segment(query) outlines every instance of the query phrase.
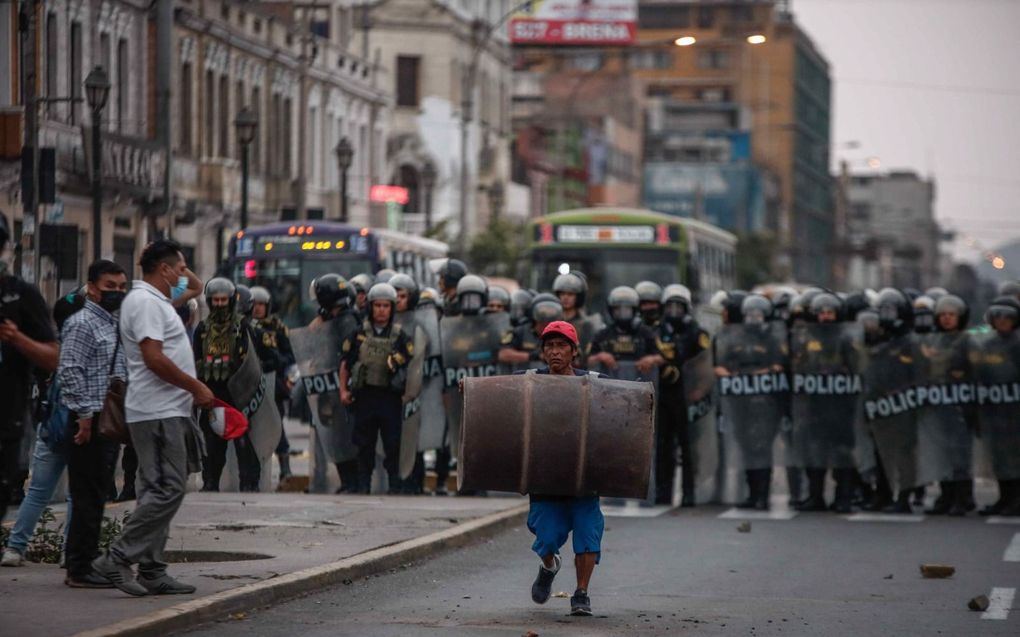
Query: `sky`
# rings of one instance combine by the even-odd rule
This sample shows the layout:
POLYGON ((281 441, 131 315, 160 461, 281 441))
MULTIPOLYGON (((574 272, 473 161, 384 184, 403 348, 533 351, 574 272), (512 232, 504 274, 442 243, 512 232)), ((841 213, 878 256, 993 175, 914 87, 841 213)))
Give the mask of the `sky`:
MULTIPOLYGON (((936 180, 935 215, 945 228, 957 231, 957 239, 948 249, 957 260, 978 261, 984 252, 1020 238, 1020 46, 1016 40, 1020 24, 1020 0, 790 0, 794 17, 829 61, 834 82, 833 131, 833 164, 847 158, 853 171, 867 171, 867 158, 878 157, 884 170, 910 169, 936 180), (844 148, 852 140, 860 143, 857 149, 844 148)), ((1011 270, 1020 271, 1020 264, 1009 264, 1011 270)))

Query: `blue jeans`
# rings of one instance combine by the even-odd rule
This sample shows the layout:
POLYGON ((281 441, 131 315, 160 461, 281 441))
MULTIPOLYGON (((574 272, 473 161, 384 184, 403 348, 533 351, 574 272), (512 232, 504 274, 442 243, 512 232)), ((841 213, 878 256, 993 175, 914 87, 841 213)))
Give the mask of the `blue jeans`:
MULTIPOLYGON (((29 488, 21 505, 8 542, 8 547, 12 548, 24 555, 42 512, 50 503, 54 492, 67 464, 67 453, 56 453, 42 440, 37 435, 30 469, 31 473, 29 488)), ((70 505, 64 525, 64 539, 66 543, 70 520, 70 505)))

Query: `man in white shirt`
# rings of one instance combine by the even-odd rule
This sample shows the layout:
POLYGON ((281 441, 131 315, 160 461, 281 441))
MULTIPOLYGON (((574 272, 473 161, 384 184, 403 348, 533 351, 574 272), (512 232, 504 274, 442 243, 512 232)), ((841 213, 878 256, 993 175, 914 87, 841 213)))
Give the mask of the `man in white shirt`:
POLYGON ((121 307, 120 329, 128 376, 125 410, 126 419, 138 460, 138 505, 108 552, 93 561, 93 568, 123 592, 133 595, 194 593, 195 587, 177 581, 168 575, 162 557, 172 519, 183 501, 188 474, 200 467, 200 435, 193 417, 193 406, 206 407, 212 403, 213 394, 196 376, 193 353, 186 329, 171 303, 171 290, 186 279, 187 265, 178 243, 170 240, 159 240, 146 247, 140 260, 144 278, 136 282, 121 307), (130 567, 138 563, 137 579, 130 567))

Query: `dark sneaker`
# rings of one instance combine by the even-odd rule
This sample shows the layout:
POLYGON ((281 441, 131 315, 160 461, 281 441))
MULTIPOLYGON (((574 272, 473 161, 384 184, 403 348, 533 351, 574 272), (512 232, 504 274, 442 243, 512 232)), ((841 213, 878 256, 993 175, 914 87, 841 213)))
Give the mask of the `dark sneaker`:
POLYGON ((547 602, 551 594, 551 585, 561 565, 560 557, 557 554, 554 558, 556 565, 556 570, 548 570, 544 565, 540 565, 539 572, 533 584, 531 592, 533 601, 538 604, 543 604, 547 602))
POLYGON ((164 573, 156 578, 150 578, 140 574, 136 581, 152 595, 189 594, 193 594, 196 590, 195 586, 182 583, 164 573))
POLYGON ((91 572, 83 576, 74 577, 69 575, 65 579, 65 585, 72 588, 103 589, 109 589, 114 588, 114 584, 110 580, 95 572, 91 572))
POLYGON ((578 616, 591 616, 592 614, 590 598, 585 589, 577 589, 571 598, 571 615, 578 616))
POLYGON ((109 580, 115 587, 123 592, 133 596, 148 596, 148 591, 136 582, 134 574, 129 565, 117 563, 107 553, 93 560, 91 565, 94 571, 99 575, 109 580))

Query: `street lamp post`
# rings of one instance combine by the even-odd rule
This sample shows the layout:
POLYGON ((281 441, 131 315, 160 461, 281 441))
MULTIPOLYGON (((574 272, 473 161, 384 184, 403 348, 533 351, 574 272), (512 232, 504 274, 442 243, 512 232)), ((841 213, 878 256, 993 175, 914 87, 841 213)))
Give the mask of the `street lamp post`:
POLYGON ((340 221, 344 223, 348 222, 348 201, 347 174, 349 169, 352 164, 354 151, 349 139, 345 136, 339 140, 335 149, 340 175, 340 221))
POLYGON ((102 192, 101 169, 101 116, 108 99, 111 85, 105 69, 97 64, 84 81, 86 92, 87 101, 92 113, 92 166, 93 260, 99 260, 102 255, 102 192))
POLYGON ((433 190, 437 176, 437 172, 435 166, 431 160, 426 160, 421 170, 421 176, 424 192, 424 208, 425 230, 426 233, 430 232, 432 227, 432 208, 433 190))
POLYGON ((238 139, 241 146, 241 162, 242 176, 241 199, 240 226, 242 230, 248 228, 249 213, 248 193, 249 189, 249 148, 255 137, 258 123, 258 117, 254 110, 246 106, 240 110, 235 119, 234 124, 238 139))

